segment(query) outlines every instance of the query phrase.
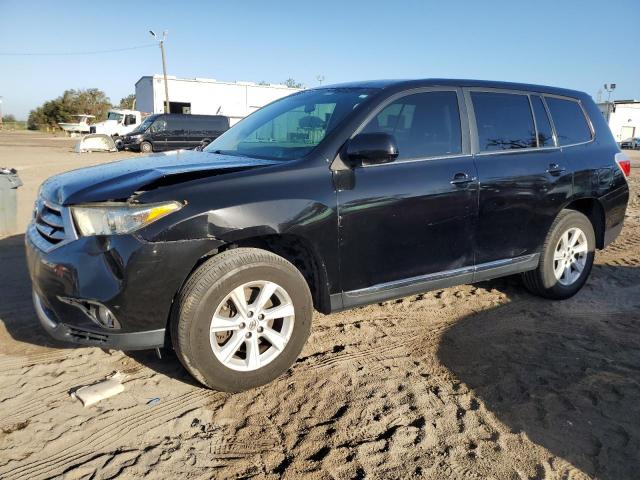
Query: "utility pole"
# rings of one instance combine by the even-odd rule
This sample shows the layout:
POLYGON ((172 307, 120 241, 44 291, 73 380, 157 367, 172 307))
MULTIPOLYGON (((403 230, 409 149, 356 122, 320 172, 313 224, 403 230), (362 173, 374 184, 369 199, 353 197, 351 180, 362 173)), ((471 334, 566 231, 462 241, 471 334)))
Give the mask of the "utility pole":
POLYGON ((162 61, 164 81, 165 93, 165 98, 164 113, 169 113, 169 103, 168 82, 166 64, 166 59, 164 47, 164 42, 166 39, 168 31, 167 33, 166 29, 163 33, 162 39, 158 38, 154 31, 150 30, 149 32, 159 43, 160 48, 162 57, 162 61))
POLYGON ((316 76, 316 79, 319 83, 319 85, 322 85, 322 83, 325 79, 325 76, 321 74, 320 74, 316 76))

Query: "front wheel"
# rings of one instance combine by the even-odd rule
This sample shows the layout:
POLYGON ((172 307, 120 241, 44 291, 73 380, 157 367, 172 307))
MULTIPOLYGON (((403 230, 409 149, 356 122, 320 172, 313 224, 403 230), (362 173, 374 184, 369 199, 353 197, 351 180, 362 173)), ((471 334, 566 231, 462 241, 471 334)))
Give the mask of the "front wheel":
POLYGON ((267 251, 251 248, 237 248, 218 254, 200 266, 190 277, 180 294, 172 317, 171 330, 172 341, 177 354, 184 366, 198 381, 211 388, 224 391, 240 391, 266 384, 287 370, 296 359, 309 335, 312 315, 312 303, 310 291, 304 278, 297 268, 285 259, 267 251))
POLYGON ((573 210, 563 210, 555 220, 550 229, 543 247, 538 268, 523 274, 524 283, 528 290, 535 294, 546 298, 557 299, 566 299, 576 294, 586 282, 593 264, 595 253, 595 236, 593 226, 588 218, 581 213, 573 210))
POLYGON ((152 144, 150 142, 144 141, 140 144, 140 151, 143 153, 151 153, 153 150, 152 144))

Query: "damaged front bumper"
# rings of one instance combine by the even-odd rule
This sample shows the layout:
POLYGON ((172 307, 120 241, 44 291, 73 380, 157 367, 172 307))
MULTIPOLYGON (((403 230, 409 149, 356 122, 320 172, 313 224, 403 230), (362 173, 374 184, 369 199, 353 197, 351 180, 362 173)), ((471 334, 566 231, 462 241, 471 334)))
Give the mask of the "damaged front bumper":
POLYGON ((53 312, 44 305, 40 296, 33 290, 33 301, 36 314, 43 328, 54 338, 61 341, 122 350, 131 350, 150 349, 165 346, 166 328, 139 332, 117 333, 110 331, 75 327, 59 322, 53 312))
POLYGON ((25 236, 27 262, 33 286, 34 307, 43 327, 54 338, 75 343, 126 350, 146 349, 164 346, 166 339, 166 330, 173 300, 199 259, 216 249, 221 243, 217 240, 208 238, 195 240, 168 242, 149 242, 135 235, 96 236, 78 238, 46 251, 38 246, 42 243, 37 229, 31 223, 25 236))

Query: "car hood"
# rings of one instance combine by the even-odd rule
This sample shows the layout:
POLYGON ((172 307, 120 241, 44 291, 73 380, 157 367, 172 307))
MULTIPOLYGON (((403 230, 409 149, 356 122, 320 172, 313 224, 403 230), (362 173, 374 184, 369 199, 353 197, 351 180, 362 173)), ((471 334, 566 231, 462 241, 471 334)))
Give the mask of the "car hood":
POLYGON ((279 161, 216 154, 205 152, 181 150, 122 160, 110 163, 74 170, 50 178, 41 186, 41 195, 45 200, 61 205, 126 199, 144 187, 168 177, 183 175, 194 178, 188 174, 201 173, 205 175, 215 175, 277 164, 279 161))

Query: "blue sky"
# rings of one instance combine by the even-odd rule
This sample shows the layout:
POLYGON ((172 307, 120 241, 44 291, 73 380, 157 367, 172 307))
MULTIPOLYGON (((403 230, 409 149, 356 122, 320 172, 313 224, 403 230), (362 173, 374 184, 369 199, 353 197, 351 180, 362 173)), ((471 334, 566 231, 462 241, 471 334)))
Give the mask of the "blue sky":
MULTIPOLYGON (((515 0, 403 1, 270 1, 204 1, 64 2, 12 1, 0 0, 0 53, 71 52, 131 47, 154 42, 147 30, 168 30, 167 57, 169 74, 184 77, 199 77, 232 80, 280 82, 291 76, 309 86, 317 85, 316 75, 323 74, 327 84, 361 79, 437 77, 489 79, 548 84, 588 91, 594 98, 605 81, 619 84, 613 98, 640 98, 640 64, 637 47, 640 43, 640 0, 540 0, 522 3, 515 0)), ((134 84, 141 76, 161 72, 160 51, 155 47, 119 53, 75 56, 0 56, 0 94, 3 98, 3 111, 25 119, 30 109, 70 88, 102 88, 113 102, 134 91, 134 84)))

